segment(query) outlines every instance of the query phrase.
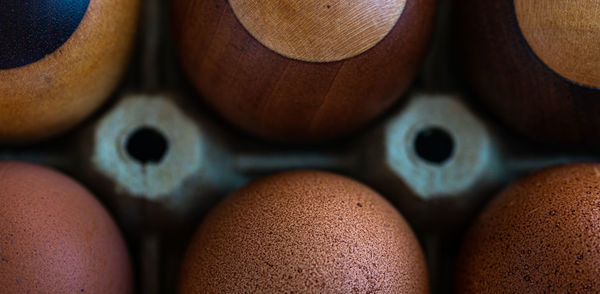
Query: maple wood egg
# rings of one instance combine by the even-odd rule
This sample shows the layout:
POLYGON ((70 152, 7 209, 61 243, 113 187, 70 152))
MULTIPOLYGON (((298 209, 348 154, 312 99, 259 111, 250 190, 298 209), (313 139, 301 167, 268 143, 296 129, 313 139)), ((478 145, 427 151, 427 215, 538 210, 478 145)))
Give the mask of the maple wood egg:
POLYGON ((99 106, 115 89, 124 71, 133 44, 139 11, 139 0, 92 0, 58 1, 42 0, 40 1, 1 1, 0 6, 0 142, 7 143, 33 142, 53 136, 65 131, 80 122, 99 106))
POLYGON ((600 291, 600 175, 600 164, 573 164, 546 169, 516 182, 499 194, 482 213, 472 226, 464 241, 459 258, 456 275, 457 293, 581 293, 585 292, 596 293, 600 291))
POLYGON ((600 137, 595 135, 600 131, 600 28, 600 2, 593 0, 564 0, 542 1, 520 0, 457 0, 459 32, 458 51, 462 58, 461 62, 470 83, 478 97, 501 119, 509 126, 524 135, 546 143, 579 146, 600 146, 600 137))
POLYGON ((391 106, 407 89, 415 77, 426 53, 434 22, 435 0, 335 1, 310 0, 304 1, 236 0, 232 1, 210 0, 174 0, 172 16, 181 64, 191 81, 205 100, 221 115, 240 128, 257 135, 273 140, 305 143, 335 138, 359 129, 391 106))
POLYGON ((132 271, 128 253, 119 230, 110 216, 90 192, 71 179, 53 170, 35 165, 17 162, 0 162, 0 293, 92 293, 123 294, 132 293, 132 271))
POLYGON ((427 293, 429 288, 426 263, 418 241, 406 221, 391 204, 371 189, 351 179, 330 173, 311 171, 297 171, 278 174, 258 180, 233 193, 209 213, 200 226, 187 250, 180 274, 179 293, 350 293, 427 293))

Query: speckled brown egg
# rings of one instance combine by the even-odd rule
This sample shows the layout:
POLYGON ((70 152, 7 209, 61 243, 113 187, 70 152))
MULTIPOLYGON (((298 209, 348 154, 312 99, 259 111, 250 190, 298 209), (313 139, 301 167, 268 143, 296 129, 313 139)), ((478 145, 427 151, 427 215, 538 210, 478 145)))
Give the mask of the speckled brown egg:
POLYGON ((371 189, 351 179, 330 173, 311 171, 296 171, 283 173, 258 180, 235 192, 210 212, 198 229, 187 251, 180 274, 179 293, 412 293, 428 293, 428 277, 425 260, 419 244, 409 225, 393 206, 371 189))
POLYGON ((16 162, 0 162, 0 293, 84 293, 123 294, 130 293, 132 289, 132 272, 128 254, 124 242, 116 225, 100 203, 83 187, 71 179, 55 171, 39 166, 16 162))
POLYGON ((493 200, 475 222, 466 237, 458 260, 456 286, 459 293, 563 293, 600 292, 600 164, 575 164, 556 167, 544 170, 514 183, 493 200))

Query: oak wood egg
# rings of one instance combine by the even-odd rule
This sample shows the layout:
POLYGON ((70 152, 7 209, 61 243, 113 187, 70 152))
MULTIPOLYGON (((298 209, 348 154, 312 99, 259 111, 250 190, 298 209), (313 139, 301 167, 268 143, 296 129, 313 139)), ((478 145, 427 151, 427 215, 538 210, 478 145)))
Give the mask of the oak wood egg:
POLYGON ((435 0, 329 1, 317 0, 303 1, 235 0, 229 1, 215 0, 201 1, 173 0, 172 5, 173 24, 182 65, 189 78, 206 101, 219 113, 241 129, 271 140, 308 143, 338 137, 359 129, 393 104, 407 89, 413 80, 426 53, 433 26, 435 0))
POLYGON ((81 121, 97 108, 114 90, 126 67, 128 56, 132 48, 139 12, 139 0, 95 0, 57 1, 44 0, 40 1, 0 1, 0 143, 17 143, 32 142, 51 137, 67 130, 81 121))
POLYGON ((564 0, 542 1, 518 0, 464 0, 459 2, 460 43, 458 50, 461 54, 465 71, 477 95, 490 107, 492 111, 511 127, 523 134, 537 140, 556 144, 594 146, 600 145, 600 136, 594 135, 600 133, 600 92, 600 2, 593 0, 564 0))

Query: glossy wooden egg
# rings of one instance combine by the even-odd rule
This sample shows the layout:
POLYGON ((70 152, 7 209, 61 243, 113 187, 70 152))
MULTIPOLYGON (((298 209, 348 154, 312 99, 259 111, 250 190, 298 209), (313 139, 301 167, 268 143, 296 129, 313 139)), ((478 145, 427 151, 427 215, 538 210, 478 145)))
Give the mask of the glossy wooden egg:
POLYGON ((179 281, 179 293, 421 293, 428 293, 429 285, 426 263, 418 241, 406 221, 391 204, 371 189, 351 179, 330 173, 311 171, 296 171, 278 174, 258 180, 235 192, 210 212, 198 229, 185 255, 179 281))
POLYGON ((139 0, 93 0, 59 1, 43 0, 39 1, 1 1, 0 6, 0 142, 32 142, 50 137, 65 131, 84 119, 93 111, 113 92, 123 73, 133 44, 139 11, 139 0))
POLYGON ((73 180, 53 170, 35 165, 17 162, 0 162, 0 293, 92 293, 123 294, 132 293, 133 283, 131 263, 124 241, 116 225, 108 213, 89 191, 73 180))
POLYGON ((174 0, 172 14, 181 63, 191 81, 207 102, 223 116, 242 129, 268 139, 291 142, 313 142, 337 137, 359 129, 393 104, 407 89, 413 80, 426 53, 433 26, 435 0, 326 1, 210 0, 174 0))
POLYGON ((546 142, 570 145, 600 146, 600 115, 600 10, 600 2, 593 0, 564 0, 542 1, 520 0, 459 0, 460 43, 458 50, 462 56, 462 61, 469 80, 475 91, 492 110, 511 127, 532 138, 546 142))
POLYGON ((510 186, 494 199, 473 224, 463 244, 458 263, 456 275, 457 293, 600 293, 600 164, 575 164, 547 169, 520 180, 510 186))

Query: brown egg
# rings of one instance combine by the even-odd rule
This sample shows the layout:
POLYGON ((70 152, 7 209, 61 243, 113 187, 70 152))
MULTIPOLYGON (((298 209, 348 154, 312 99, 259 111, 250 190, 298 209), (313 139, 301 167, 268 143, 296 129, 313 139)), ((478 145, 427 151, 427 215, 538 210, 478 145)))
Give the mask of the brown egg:
POLYGON ((408 224, 392 205, 371 189, 351 179, 330 173, 311 171, 296 171, 283 173, 258 180, 235 192, 210 212, 198 229, 187 251, 180 274, 179 293, 368 293, 372 292, 391 293, 428 293, 428 276, 424 256, 417 240, 408 224))
POLYGON ((173 0, 173 19, 181 63, 191 81, 209 104, 228 120, 246 131, 273 140, 304 143, 329 139, 357 130, 386 110, 405 92, 413 80, 426 53, 433 27, 436 0, 336 1, 306 0, 281 1, 263 0, 190 0, 173 0))
POLYGON ((80 122, 98 107, 115 89, 126 67, 129 54, 133 44, 139 12, 139 0, 41 0, 37 1, 1 1, 0 6, 0 142, 19 143, 36 141, 53 136, 65 131, 80 122))
POLYGON ((132 271, 127 250, 119 231, 112 219, 99 202, 83 187, 71 179, 55 171, 39 166, 16 162, 0 162, 0 293, 107 293, 123 294, 132 292, 132 271))
POLYGON ((514 183, 493 200, 472 226, 464 242, 458 262, 456 284, 458 293, 561 293, 600 292, 600 164, 574 164, 547 169, 514 183))
POLYGON ((511 127, 527 136, 541 141, 559 144, 600 146, 600 136, 589 135, 600 133, 600 35, 600 2, 592 0, 561 0, 543 1, 521 0, 458 0, 459 46, 458 51, 462 57, 462 64, 469 80, 478 96, 488 105, 493 112, 511 127))

